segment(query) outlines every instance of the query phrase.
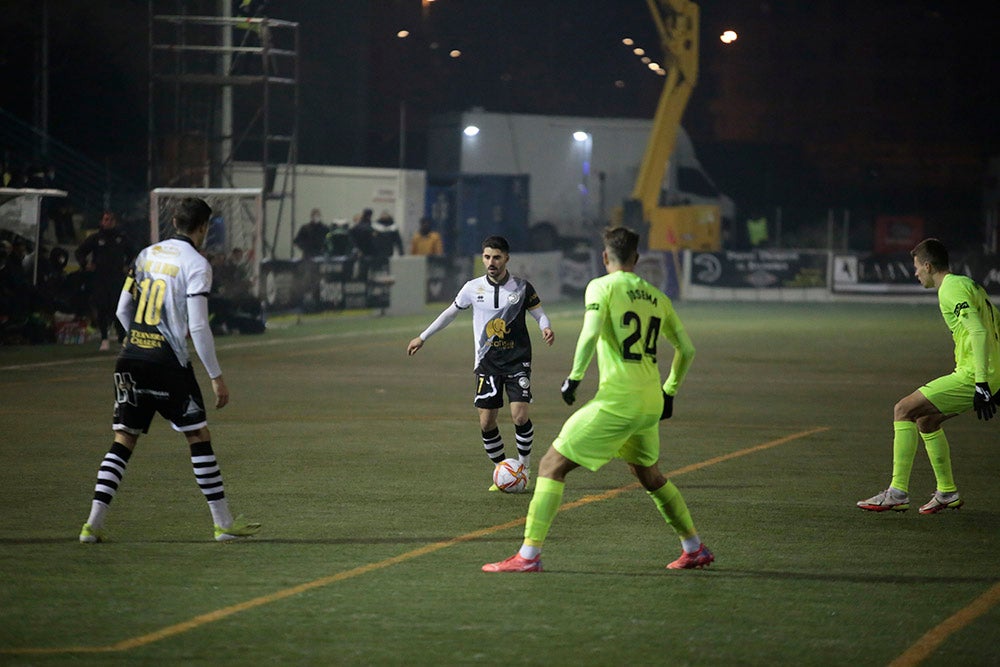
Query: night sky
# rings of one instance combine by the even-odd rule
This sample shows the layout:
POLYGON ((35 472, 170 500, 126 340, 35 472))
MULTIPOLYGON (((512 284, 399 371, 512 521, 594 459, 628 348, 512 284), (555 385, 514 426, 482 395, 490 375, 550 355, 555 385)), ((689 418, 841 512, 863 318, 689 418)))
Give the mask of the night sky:
MULTIPOLYGON (((985 159, 1000 152, 997 41, 985 31, 994 24, 986 3, 915 0, 797 0, 765 2, 731 0, 702 2, 701 75, 683 123, 708 160, 721 163, 722 178, 736 181, 749 155, 790 156, 798 162, 840 146, 848 156, 858 154, 853 148, 883 143, 909 146, 902 154, 913 157, 915 144, 934 145, 933 155, 956 152, 940 145, 959 146, 981 180, 964 188, 980 187, 985 159), (725 27, 736 29, 741 38, 730 47, 716 38, 725 27)), ((620 41, 629 36, 659 60, 660 50, 645 0, 437 0, 424 12, 418 0, 274 0, 263 5, 264 14, 301 23, 300 162, 397 167, 400 103, 406 102, 409 168, 422 168, 424 129, 431 114, 480 106, 490 111, 570 115, 652 117, 662 84, 620 41), (400 28, 412 32, 404 41, 395 36, 400 28), (448 57, 452 48, 462 51, 459 59, 448 57)), ((125 174, 145 173, 147 113, 147 0, 89 2, 50 0, 49 132, 55 139, 125 174)), ((0 66, 4 74, 0 107, 29 124, 37 119, 35 76, 41 1, 5 0, 0 28, 0 66)), ((178 0, 156 0, 158 13, 176 9, 178 0)), ((858 157, 857 173, 875 172, 861 163, 858 157)))

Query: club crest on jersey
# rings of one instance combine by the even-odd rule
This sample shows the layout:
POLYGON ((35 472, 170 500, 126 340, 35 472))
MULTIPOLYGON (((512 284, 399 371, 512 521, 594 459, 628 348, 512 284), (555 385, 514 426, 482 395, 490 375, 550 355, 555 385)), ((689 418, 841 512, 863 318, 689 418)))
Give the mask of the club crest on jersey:
POLYGON ((509 329, 505 321, 501 318, 495 318, 486 323, 485 331, 488 338, 496 337, 502 339, 509 333, 509 329))
POLYGON ((518 303, 520 299, 520 295, 516 292, 512 292, 507 295, 507 302, 512 305, 518 303))
POLYGON ((520 376, 517 381, 520 388, 524 389, 528 389, 531 383, 529 377, 525 376, 520 376))

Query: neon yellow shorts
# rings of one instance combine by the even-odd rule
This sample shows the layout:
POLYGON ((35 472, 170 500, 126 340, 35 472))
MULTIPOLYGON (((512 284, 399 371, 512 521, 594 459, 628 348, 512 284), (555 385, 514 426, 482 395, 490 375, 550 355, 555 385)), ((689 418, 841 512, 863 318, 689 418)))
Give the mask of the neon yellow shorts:
POLYGON ((594 472, 614 458, 645 467, 654 465, 659 460, 659 414, 647 415, 623 416, 604 410, 600 401, 592 400, 580 408, 567 419, 553 445, 558 452, 570 460, 594 472))
MULTIPOLYGON (((973 399, 975 392, 975 379, 973 374, 957 371, 948 375, 937 378, 928 382, 918 389, 943 415, 959 414, 971 410, 973 406, 973 399)), ((997 383, 990 382, 991 388, 997 383)))

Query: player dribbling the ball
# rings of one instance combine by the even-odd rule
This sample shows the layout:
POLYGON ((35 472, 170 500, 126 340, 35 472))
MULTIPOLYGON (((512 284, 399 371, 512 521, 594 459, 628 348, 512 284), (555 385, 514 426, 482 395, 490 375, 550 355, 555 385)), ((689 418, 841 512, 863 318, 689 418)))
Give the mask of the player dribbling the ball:
MULTIPOLYGON (((476 353, 476 391, 474 403, 478 411, 483 447, 494 466, 506 459, 504 442, 496 420, 506 392, 514 425, 518 457, 525 469, 529 471, 534 432, 528 406, 532 402, 531 381, 532 349, 525 316, 529 313, 536 321, 546 344, 552 345, 554 336, 549 319, 542 308, 540 299, 530 282, 512 275, 506 268, 510 258, 508 240, 499 236, 490 236, 482 242, 482 261, 487 274, 469 281, 461 288, 453 303, 440 314, 425 331, 408 343, 407 352, 410 357, 422 348, 426 340, 449 325, 461 311, 472 308, 476 353)), ((495 484, 489 490, 498 490, 495 484)))

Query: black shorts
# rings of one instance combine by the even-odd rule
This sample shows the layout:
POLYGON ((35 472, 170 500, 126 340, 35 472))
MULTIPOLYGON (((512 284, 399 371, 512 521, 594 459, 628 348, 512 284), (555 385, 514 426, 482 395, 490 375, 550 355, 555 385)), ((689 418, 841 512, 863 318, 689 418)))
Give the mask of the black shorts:
POLYGON ((496 409, 504 406, 503 393, 505 389, 510 402, 519 402, 532 403, 530 370, 525 370, 512 375, 494 375, 476 374, 476 394, 474 403, 477 408, 488 409, 496 409))
POLYGON ((174 429, 179 432, 194 431, 207 425, 207 416, 202 395, 190 364, 185 368, 174 367, 134 359, 118 358, 114 375, 115 399, 112 430, 134 434, 147 433, 154 415, 158 412, 169 421, 174 429))

